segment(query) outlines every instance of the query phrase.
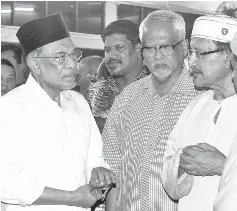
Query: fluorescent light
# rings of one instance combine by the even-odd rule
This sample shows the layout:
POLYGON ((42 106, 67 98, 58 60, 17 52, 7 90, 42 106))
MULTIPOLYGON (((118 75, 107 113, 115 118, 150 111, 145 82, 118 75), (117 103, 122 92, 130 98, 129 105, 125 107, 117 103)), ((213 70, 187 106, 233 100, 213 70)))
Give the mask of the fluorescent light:
POLYGON ((15 11, 22 11, 23 13, 23 11, 27 12, 31 12, 34 11, 34 8, 25 8, 17 7, 16 6, 15 11))
POLYGON ((13 11, 9 9, 10 10, 1 10, 1 13, 11 13, 13 11))

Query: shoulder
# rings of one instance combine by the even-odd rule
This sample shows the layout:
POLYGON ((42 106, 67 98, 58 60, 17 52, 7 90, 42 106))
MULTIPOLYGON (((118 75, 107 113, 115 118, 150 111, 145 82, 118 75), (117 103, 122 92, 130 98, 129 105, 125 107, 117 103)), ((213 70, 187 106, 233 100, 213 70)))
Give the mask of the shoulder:
POLYGON ((147 85, 150 79, 150 75, 148 76, 147 76, 143 78, 132 83, 126 87, 124 89, 119 96, 119 98, 128 98, 136 96, 138 92, 141 92, 147 85))
POLYGON ((13 94, 7 95, 6 93, 0 100, 0 122, 4 122, 9 121, 17 122, 24 117, 24 112, 26 109, 25 103, 18 99, 11 95, 13 94))
POLYGON ((115 91, 115 84, 113 80, 105 79, 101 79, 103 80, 100 80, 95 83, 91 83, 89 87, 86 91, 84 95, 85 96, 87 97, 85 98, 91 98, 91 97, 99 92, 108 92, 106 91, 111 90, 115 91))
POLYGON ((139 80, 132 83, 124 88, 122 92, 115 98, 115 103, 113 103, 117 105, 117 107, 122 108, 128 104, 129 104, 130 100, 134 99, 134 98, 137 94, 139 92, 143 89, 144 81, 146 81, 146 77, 144 78, 139 80))
POLYGON ((209 90, 205 92, 198 95, 191 100, 188 104, 185 109, 187 113, 193 113, 200 112, 204 106, 205 107, 208 103, 210 98, 212 98, 213 94, 213 91, 211 90, 209 90))
POLYGON ((0 105, 1 109, 13 111, 15 111, 23 109, 27 106, 28 92, 25 86, 26 85, 22 85, 12 90, 3 96, 1 97, 0 101, 0 105))
POLYGON ((201 102, 205 101, 211 97, 212 97, 214 93, 213 92, 212 90, 209 90, 205 92, 201 92, 195 97, 193 99, 190 103, 190 104, 194 104, 195 105, 201 102))
POLYGON ((87 109, 88 109, 89 105, 87 101, 84 96, 80 93, 72 90, 68 91, 70 92, 74 101, 81 106, 87 109))

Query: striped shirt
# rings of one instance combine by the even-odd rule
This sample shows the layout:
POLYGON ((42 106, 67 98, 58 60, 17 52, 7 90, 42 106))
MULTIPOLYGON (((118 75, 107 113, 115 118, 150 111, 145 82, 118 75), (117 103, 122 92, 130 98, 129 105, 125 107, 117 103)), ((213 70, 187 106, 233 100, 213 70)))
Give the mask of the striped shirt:
POLYGON ((163 157, 169 135, 177 121, 180 115, 187 105, 199 92, 195 90, 192 80, 186 68, 184 68, 179 78, 170 93, 161 97, 156 94, 153 85, 153 75, 150 75, 128 86, 124 90, 116 99, 112 107, 103 132, 103 149, 106 161, 110 164, 112 169, 116 174, 118 179, 117 198, 117 210, 122 211, 173 211, 177 210, 177 204, 170 199, 162 187, 161 179, 161 175, 163 164, 163 157))
MULTIPOLYGON (((109 76, 108 78, 100 80, 95 83, 91 83, 91 84, 84 94, 85 99, 87 100, 91 108, 92 113, 94 117, 98 117, 107 118, 108 115, 111 108, 116 97, 116 96, 120 94, 120 92, 116 85, 115 80, 112 76, 109 76)), ((149 75, 150 73, 149 69, 145 66, 144 65, 137 79, 138 80, 145 77, 149 75)))

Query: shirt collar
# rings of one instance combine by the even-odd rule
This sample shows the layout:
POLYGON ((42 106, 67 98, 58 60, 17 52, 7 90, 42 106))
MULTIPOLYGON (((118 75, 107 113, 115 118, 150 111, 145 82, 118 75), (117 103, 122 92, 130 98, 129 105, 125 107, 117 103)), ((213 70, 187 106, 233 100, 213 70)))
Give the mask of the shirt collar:
MULTIPOLYGON (((36 98, 37 103, 39 104, 52 103, 56 103, 56 102, 52 100, 49 96, 36 81, 31 74, 30 74, 25 85, 30 88, 27 90, 30 90, 29 91, 32 96, 32 97, 36 98)), ((73 99, 73 95, 71 90, 64 90, 60 92, 60 99, 61 107, 63 106, 65 107, 73 99)))
MULTIPOLYGON (((171 91, 170 94, 172 93, 176 93, 185 94, 192 92, 195 90, 193 82, 188 70, 185 64, 184 66, 180 76, 179 77, 177 81, 171 91)), ((149 78, 144 85, 144 89, 148 89, 149 91, 152 96, 156 96, 157 94, 157 93, 154 86, 154 76, 151 74, 152 75, 148 76, 149 78)))

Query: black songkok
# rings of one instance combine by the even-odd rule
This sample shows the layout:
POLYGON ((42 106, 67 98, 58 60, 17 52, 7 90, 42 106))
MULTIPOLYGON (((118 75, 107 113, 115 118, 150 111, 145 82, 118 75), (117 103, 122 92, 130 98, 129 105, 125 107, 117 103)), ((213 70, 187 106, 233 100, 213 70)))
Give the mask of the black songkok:
POLYGON ((16 35, 20 43, 21 44, 26 56, 31 52, 36 49, 43 46, 48 44, 65 38, 70 36, 69 32, 66 26, 63 18, 61 13, 57 13, 43 18, 34 20, 26 23, 21 26, 17 32, 16 35))

